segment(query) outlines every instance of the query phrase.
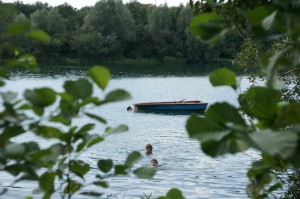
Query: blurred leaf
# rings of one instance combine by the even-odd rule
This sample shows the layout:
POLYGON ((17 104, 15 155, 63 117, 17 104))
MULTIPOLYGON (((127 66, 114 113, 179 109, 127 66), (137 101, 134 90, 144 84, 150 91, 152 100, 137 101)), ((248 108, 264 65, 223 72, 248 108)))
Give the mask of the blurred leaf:
POLYGON ((222 68, 214 71, 210 74, 210 82, 211 82, 213 86, 229 86, 236 90, 237 86, 235 73, 226 68, 222 68))
POLYGON ((32 103, 34 105, 40 107, 45 107, 51 105, 55 102, 56 98, 56 92, 49 88, 39 88, 41 89, 27 90, 25 91, 24 95, 25 99, 26 99, 32 103))
POLYGON ((82 186, 81 184, 73 180, 71 180, 69 184, 68 183, 64 190, 64 193, 72 195, 79 190, 82 186))
POLYGON ((25 148, 27 154, 30 153, 35 152, 40 150, 40 148, 38 144, 36 142, 32 141, 30 142, 23 143, 23 145, 25 148))
POLYGON ((15 60, 11 60, 7 61, 6 65, 9 67, 20 67, 20 66, 31 69, 36 69, 37 67, 37 62, 35 57, 29 54, 25 54, 23 55, 22 55, 15 60))
POLYGON ((208 109, 205 113, 205 117, 216 122, 223 123, 232 123, 241 125, 245 126, 246 125, 244 120, 241 116, 236 108, 229 104, 225 102, 223 103, 216 103, 210 106, 209 107, 208 109))
POLYGON ((263 131, 251 133, 250 137, 258 148, 260 150, 264 153, 265 153, 271 156, 278 156, 284 159, 286 159, 293 154, 297 146, 297 144, 298 136, 294 133, 287 131, 276 132, 268 130, 261 130, 263 131))
POLYGON ((224 129, 226 128, 222 126, 216 122, 209 120, 205 118, 201 118, 194 115, 188 119, 186 126, 190 139, 191 138, 197 139, 203 142, 213 140, 219 141, 220 140, 225 136, 226 136, 231 133, 229 132, 231 131, 224 129))
MULTIPOLYGON (((246 150, 249 148, 249 144, 245 141, 237 137, 236 134, 235 134, 232 133, 227 136, 223 137, 223 139, 219 141, 209 141, 201 143, 201 147, 203 151, 204 152, 212 157, 220 156, 228 153, 233 154, 245 151, 246 150)), ((223 133, 227 133, 226 131, 223 133)))
POLYGON ((125 163, 126 166, 131 167, 142 158, 142 154, 141 156, 140 152, 135 151, 133 152, 132 152, 128 155, 126 160, 125 163))
POLYGON ((298 124, 300 123, 300 103, 292 102, 294 103, 292 103, 286 107, 283 111, 283 118, 285 122, 289 125, 293 125, 298 124))
POLYGON ((49 171, 45 172, 40 178, 39 181, 39 185, 42 190, 46 192, 52 191, 54 188, 54 182, 56 174, 55 173, 51 171, 49 171))
POLYGON ((146 179, 153 178, 154 174, 155 176, 156 170, 155 168, 144 167, 140 167, 142 168, 139 168, 133 171, 133 173, 139 177, 140 178, 146 179))
POLYGON ((249 11, 244 11, 244 13, 247 18, 252 26, 261 26, 263 24, 263 20, 267 17, 271 15, 273 11, 273 8, 269 6, 259 6, 254 9, 249 11))
POLYGON ((15 143, 11 143, 5 146, 5 155, 10 158, 21 158, 25 152, 25 147, 23 145, 15 143))
POLYGON ((125 165, 115 165, 115 175, 126 175, 127 174, 126 170, 129 168, 125 165))
POLYGON ((71 161, 70 166, 70 170, 75 174, 83 179, 85 174, 90 170, 89 164, 87 164, 82 161, 78 160, 77 161, 73 160, 75 161, 71 161))
POLYGON ((258 6, 254 9, 249 11, 245 11, 243 12, 245 16, 248 20, 250 24, 252 30, 255 35, 259 37, 264 37, 268 36, 268 32, 265 30, 268 30, 273 23, 274 19, 275 16, 272 17, 273 7, 271 6, 258 6), (272 20, 273 18, 273 22, 272 20))
POLYGON ((82 135, 86 134, 90 131, 94 129, 95 125, 96 124, 90 123, 88 124, 86 124, 81 127, 76 133, 77 134, 82 135))
POLYGON ((109 172, 112 168, 113 166, 113 161, 110 159, 100 159, 98 162, 98 167, 100 170, 101 171, 105 173, 109 172))
POLYGON ((255 117, 260 120, 270 122, 274 121, 275 118, 276 120, 277 108, 277 104, 279 103, 281 94, 280 91, 271 89, 270 88, 260 87, 251 87, 246 93, 239 96, 239 100, 242 110, 254 117, 255 117))
POLYGON ((88 148, 105 140, 104 139, 104 138, 100 136, 96 135, 98 136, 95 137, 91 140, 89 142, 87 146, 88 148))
POLYGON ((104 100, 106 102, 114 102, 119 101, 126 100, 131 98, 130 94, 124 90, 120 89, 116 89, 118 90, 115 90, 107 94, 104 100))
POLYGON ((54 127, 46 126, 40 126, 32 125, 31 128, 32 131, 37 135, 41 136, 45 138, 57 138, 59 139, 63 133, 60 129, 54 127))
POLYGON ((91 118, 96 120, 104 124, 107 124, 107 121, 103 118, 99 116, 89 113, 85 112, 84 114, 91 118))
POLYGON ((173 188, 169 190, 167 194, 167 197, 170 199, 184 199, 182 192, 178 189, 177 188, 173 188))
POLYGON ((79 99, 83 99, 87 98, 91 96, 93 91, 92 85, 88 80, 84 79, 79 79, 75 81, 67 81, 64 83, 64 87, 67 93, 68 93, 74 97, 79 99))
POLYGON ((103 181, 97 181, 92 184, 105 188, 108 188, 109 186, 107 182, 103 181))
POLYGON ((61 115, 56 115, 58 116, 54 116, 50 119, 49 120, 49 121, 56 122, 63 124, 67 126, 71 124, 71 120, 67 118, 65 118, 65 117, 61 115))
POLYGON ((230 22, 219 15, 215 13, 205 13, 195 17, 192 19, 189 27, 192 34, 195 36, 199 37, 202 41, 206 42, 210 42, 211 45, 215 45, 219 39, 223 36, 231 29, 232 29, 232 26, 230 22))
MULTIPOLYGON (((5 84, 5 82, 1 80, 0 81, 0 87, 3 87, 5 84)), ((4 77, 2 76, 1 75, 0 73, 0 76, 1 77, 4 77)))
POLYGON ((10 138, 15 137, 25 132, 25 129, 24 131, 23 127, 14 126, 10 127, 9 126, 1 130, 3 131, 0 135, 0 147, 2 147, 2 146, 6 141, 7 143, 9 139, 10 141, 10 138))
POLYGON ((27 37, 31 39, 34 39, 46 42, 50 42, 51 40, 51 39, 48 34, 44 32, 45 31, 38 29, 36 29, 32 31, 27 34, 27 37))
POLYGON ((32 106, 31 108, 37 115, 42 116, 44 113, 44 108, 42 107, 32 106))
POLYGON ((16 93, 8 91, 9 92, 2 92, 1 94, 4 101, 5 102, 11 103, 12 102, 17 98, 18 94, 19 93, 16 93))
POLYGON ((14 36, 19 34, 30 29, 31 26, 30 23, 13 23, 9 25, 7 33, 10 36, 14 36))
POLYGON ((82 192, 79 194, 83 195, 97 197, 99 197, 103 195, 103 193, 95 192, 93 191, 89 191, 91 192, 82 192))
POLYGON ((93 67, 89 69, 89 74, 93 81, 103 90, 105 89, 109 81, 110 77, 111 76, 110 71, 103 67, 99 66, 93 66, 93 67))
POLYGON ((262 27, 266 30, 267 30, 271 29, 275 20, 275 19, 277 12, 278 11, 275 11, 270 14, 270 15, 263 19, 262 23, 262 27))
POLYGON ((114 128, 108 127, 105 129, 106 134, 109 135, 123 132, 128 131, 128 126, 126 125, 120 125, 114 128))

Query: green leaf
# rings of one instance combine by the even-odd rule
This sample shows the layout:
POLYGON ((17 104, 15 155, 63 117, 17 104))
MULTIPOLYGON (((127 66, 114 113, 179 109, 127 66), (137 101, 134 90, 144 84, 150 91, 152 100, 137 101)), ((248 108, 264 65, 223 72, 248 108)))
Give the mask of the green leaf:
POLYGON ((276 17, 277 11, 272 12, 269 16, 268 16, 263 19, 262 23, 262 27, 266 30, 267 30, 271 29, 274 23, 276 17))
POLYGON ((31 26, 30 23, 13 23, 9 25, 7 33, 10 37, 11 36, 17 35, 25 31, 29 30, 31 26))
POLYGON ((64 193, 72 195, 79 190, 82 186, 81 184, 73 180, 71 180, 69 184, 68 183, 64 190, 64 193))
POLYGON ((243 118, 241 116, 236 108, 229 104, 225 102, 223 103, 216 103, 210 106, 209 107, 207 111, 205 113, 205 117, 216 122, 223 123, 232 123, 241 125, 245 126, 245 122, 243 118))
POLYGON ((126 160, 125 163, 126 166, 131 167, 142 158, 142 154, 141 156, 140 152, 135 151, 133 152, 132 152, 128 155, 126 160))
POLYGON ((49 171, 45 172, 40 178, 39 181, 39 185, 42 190, 46 192, 52 191, 54 187, 54 182, 56 174, 55 173, 51 171, 49 171))
POLYGON ((45 107, 51 105, 55 102, 56 98, 56 94, 52 89, 48 88, 39 88, 41 89, 27 90, 25 91, 24 95, 25 99, 26 99, 31 102, 34 106, 43 107, 45 107))
POLYGON ((127 174, 126 170, 129 168, 125 165, 116 165, 115 168, 115 175, 126 175, 127 174))
POLYGON ((75 161, 71 161, 70 168, 71 171, 75 174, 83 179, 85 174, 90 170, 89 164, 87 164, 82 161, 78 160, 77 161, 73 160, 75 161))
POLYGON ((109 71, 104 67, 98 66, 96 65, 89 69, 89 74, 93 81, 103 90, 105 89, 109 81, 111 75, 109 71))
POLYGON ((190 139, 191 138, 197 139, 203 142, 213 140, 218 141, 229 134, 230 134, 230 131, 225 129, 226 128, 213 121, 193 115, 188 120, 186 126, 190 139))
POLYGON ((281 94, 280 91, 264 87, 251 87, 246 93, 239 96, 239 100, 242 110, 249 114, 250 115, 258 119, 263 121, 272 123, 276 118, 278 110, 277 109, 277 104, 279 103, 281 94))
POLYGON ((213 86, 229 86, 236 90, 237 86, 235 73, 230 70, 226 68, 221 68, 216 70, 211 73, 209 79, 210 77, 210 82, 211 82, 213 86))
POLYGON ((3 143, 7 142, 10 138, 15 137, 25 132, 25 131, 22 127, 14 126, 10 127, 8 126, 1 130, 3 130, 2 134, 0 134, 0 145, 1 147, 3 143))
POLYGON ((63 124, 67 126, 71 124, 71 120, 61 115, 56 115, 58 116, 54 116, 50 119, 49 120, 49 121, 56 122, 63 124))
POLYGON ((294 103, 296 102, 292 103, 286 107, 283 111, 283 118, 285 122, 289 125, 293 125, 298 124, 300 123, 300 103, 294 103))
POLYGON ((23 55, 22 55, 15 60, 11 60, 7 61, 6 65, 9 67, 18 67, 20 66, 31 69, 36 69, 37 67, 37 62, 35 57, 29 54, 25 54, 23 55))
POLYGON ((106 95, 104 100, 106 103, 109 102, 114 102, 126 100, 131 98, 130 94, 124 90, 120 89, 116 89, 118 90, 115 90, 111 92, 106 95))
POLYGON ((166 196, 170 199, 184 199, 182 192, 178 189, 177 188, 173 188, 169 190, 166 196))
POLYGON ((155 168, 144 167, 140 167, 142 168, 139 168, 133 171, 133 173, 139 177, 140 178, 146 179, 153 178, 154 174, 155 176, 156 170, 155 168))
POLYGON ((278 156, 284 159, 286 159, 291 156, 294 152, 297 146, 297 143, 298 137, 295 133, 287 131, 275 132, 276 131, 266 130, 261 130, 263 131, 251 133, 250 137, 253 141, 256 147, 264 153, 265 153, 271 156, 278 156))
POLYGON ((219 141, 209 141, 201 143, 202 150, 207 154, 213 157, 220 156, 228 153, 233 154, 245 151, 246 150, 249 148, 249 144, 245 141, 241 139, 235 138, 237 137, 236 134, 230 133, 232 134, 230 134, 219 141))
POLYGON ((269 6, 259 6, 254 9, 249 11, 244 11, 244 14, 247 18, 252 26, 258 25, 262 25, 264 19, 269 16, 273 13, 273 8, 269 6))
POLYGON ((75 81, 66 81, 64 85, 64 87, 67 93, 76 98, 80 99, 84 99, 90 97, 91 97, 93 90, 92 85, 88 80, 84 79, 79 79, 75 81))
POLYGON ((93 184, 104 188, 108 188, 109 186, 107 182, 103 181, 95 181, 97 182, 93 182, 93 184))
POLYGON ((12 102, 17 98, 18 93, 10 92, 5 92, 1 93, 1 94, 4 101, 5 102, 11 103, 12 102))
POLYGON ((25 146, 24 146, 20 144, 15 143, 11 143, 5 146, 5 155, 10 158, 18 158, 22 157, 22 156, 25 152, 25 146))
POLYGON ((60 129, 54 127, 46 126, 40 126, 32 125, 31 128, 32 131, 37 135, 41 136, 45 138, 60 138, 63 133, 60 129))
POLYGON ((86 124, 81 127, 76 133, 77 134, 82 135, 86 134, 90 131, 94 129, 95 125, 96 124, 90 123, 88 124, 86 124))
POLYGON ((110 159, 100 159, 97 164, 99 169, 101 169, 99 170, 105 173, 109 172, 112 168, 113 166, 113 161, 110 159))
POLYGON ((51 40, 51 39, 48 34, 44 31, 39 29, 36 29, 32 31, 27 34, 27 37, 31 39, 34 39, 46 42, 50 42, 51 40))
POLYGON ((42 116, 44 113, 44 108, 42 107, 32 106, 31 108, 37 115, 42 116))
POLYGON ((109 135, 123 132, 128 131, 128 126, 126 125, 120 125, 114 128, 108 127, 105 129, 106 134, 109 135))
POLYGON ((245 16, 248 20, 250 24, 252 30, 255 34, 255 35, 259 37, 263 37, 268 36, 268 33, 265 31, 268 30, 273 23, 272 19, 272 15, 274 8, 273 8, 270 6, 257 6, 256 8, 250 11, 245 11, 243 12, 245 16))
POLYGON ((211 45, 215 45, 219 39, 223 36, 231 29, 232 29, 232 26, 230 22, 219 15, 215 13, 207 13, 196 16, 192 19, 189 27, 192 34, 199 37, 202 41, 206 42, 210 42, 211 45))
POLYGON ((96 120, 104 124, 107 124, 107 121, 103 118, 99 116, 89 113, 85 112, 84 114, 91 118, 96 120))
POLYGON ((104 139, 104 138, 100 136, 96 135, 98 136, 95 137, 91 140, 89 142, 87 146, 88 148, 105 140, 104 139))

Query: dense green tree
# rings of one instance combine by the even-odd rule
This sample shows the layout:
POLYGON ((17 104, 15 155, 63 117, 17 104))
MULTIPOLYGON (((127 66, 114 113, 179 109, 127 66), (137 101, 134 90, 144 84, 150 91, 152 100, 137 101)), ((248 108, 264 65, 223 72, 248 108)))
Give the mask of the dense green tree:
POLYGON ((84 23, 84 27, 87 29, 96 31, 103 34, 105 36, 112 35, 112 34, 116 35, 118 39, 122 42, 134 40, 135 38, 134 32, 135 28, 135 22, 128 8, 123 5, 122 1, 118 0, 99 0, 95 5, 90 11, 86 17, 84 23))
POLYGON ((39 56, 42 60, 53 61, 56 59, 60 58, 60 51, 65 39, 65 35, 66 31, 64 23, 64 18, 59 14, 58 9, 54 8, 49 9, 45 8, 41 10, 38 10, 31 15, 31 21, 33 28, 37 28, 42 29, 51 36, 51 42, 47 44, 42 43, 38 41, 32 42, 31 47, 31 51, 34 55, 39 56), (51 54, 50 59, 49 58, 49 54, 50 56, 51 54))
POLYGON ((20 1, 16 1, 13 5, 14 5, 17 11, 17 13, 23 13, 28 19, 31 15, 32 14, 38 10, 41 10, 47 8, 49 9, 50 8, 48 3, 43 3, 39 1, 38 1, 34 4, 24 4, 24 3, 20 1))
POLYGON ((153 42, 153 51, 160 61, 163 61, 164 56, 173 55, 174 53, 174 48, 171 47, 173 42, 172 38, 174 38, 175 34, 171 29, 172 24, 172 20, 170 11, 166 4, 158 7, 154 7, 149 11, 147 29, 151 35, 153 42))
MULTIPOLYGON (((79 38, 88 37, 84 35, 94 32, 92 35, 98 37, 100 34, 103 38, 107 38, 110 42, 105 42, 106 44, 98 46, 99 50, 97 51, 110 52, 104 55, 108 57, 122 56, 126 48, 127 44, 135 40, 135 24, 130 12, 129 12, 128 8, 123 5, 122 1, 116 0, 101 0, 95 4, 88 13, 84 19, 84 23, 76 37, 79 38), (104 51, 100 48, 105 48, 104 51), (110 44, 112 46, 106 46, 110 44), (115 43, 112 42, 114 39, 115 43)), ((101 40, 100 43, 104 43, 101 40)))

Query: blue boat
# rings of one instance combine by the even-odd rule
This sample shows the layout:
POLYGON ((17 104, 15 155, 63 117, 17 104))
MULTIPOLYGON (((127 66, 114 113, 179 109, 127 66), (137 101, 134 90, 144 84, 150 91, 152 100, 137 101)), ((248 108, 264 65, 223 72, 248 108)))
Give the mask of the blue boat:
POLYGON ((135 103, 134 106, 134 111, 137 112, 151 112, 166 113, 168 112, 176 114, 176 113, 180 114, 185 113, 189 113, 196 112, 196 113, 205 111, 208 105, 209 104, 198 100, 189 101, 185 100, 181 100, 182 101, 157 102, 151 102, 135 103))

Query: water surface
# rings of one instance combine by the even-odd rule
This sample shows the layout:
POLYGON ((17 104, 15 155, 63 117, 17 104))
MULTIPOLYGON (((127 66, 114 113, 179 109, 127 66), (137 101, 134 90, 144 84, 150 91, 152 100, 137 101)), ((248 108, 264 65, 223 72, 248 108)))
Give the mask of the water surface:
MULTIPOLYGON (((86 191, 100 191, 105 193, 104 197, 119 198, 137 198, 152 195, 152 199, 166 194, 168 190, 175 187, 180 189, 186 198, 246 198, 245 188, 247 184, 246 172, 252 161, 257 159, 258 155, 253 151, 249 151, 235 155, 229 155, 213 159, 207 156, 201 151, 199 142, 188 138, 185 126, 188 115, 171 115, 127 112, 126 107, 136 102, 158 101, 189 100, 202 100, 210 104, 225 101, 237 107, 237 94, 233 89, 226 87, 213 88, 210 84, 207 73, 190 74, 185 71, 176 74, 169 72, 153 76, 147 73, 138 75, 129 73, 115 72, 105 93, 118 88, 126 89, 131 95, 133 99, 122 102, 106 105, 90 111, 107 119, 109 126, 115 126, 119 124, 126 124, 130 127, 128 132, 107 137, 105 141, 89 150, 80 157, 89 163, 94 168, 99 159, 112 159, 115 164, 123 163, 130 152, 139 150, 144 156, 144 148, 147 143, 151 143, 154 149, 152 155, 143 158, 135 167, 148 166, 151 158, 156 158, 160 165, 153 179, 140 179, 131 174, 127 176, 119 176, 108 179, 110 188, 97 190, 87 187, 86 191)), ((61 92, 63 81, 86 76, 86 71, 80 70, 68 70, 62 73, 27 74, 15 72, 11 82, 8 82, 4 90, 8 90, 22 93, 25 89, 48 86, 61 92)), ((25 183, 20 183, 17 188, 9 190, 6 198, 24 197, 32 194, 31 190, 35 188, 35 184, 25 183)), ((250 85, 246 79, 240 78, 241 86, 238 92, 241 92, 250 85)), ((1 175, 2 185, 7 185, 12 180, 6 175, 1 175)), ((78 125, 94 122, 90 119, 81 118, 76 121, 78 125)), ((92 169, 87 178, 87 182, 92 181, 98 170, 92 169)), ((106 126, 98 125, 94 133, 103 134, 106 126)), ((95 90, 95 94, 102 98, 103 93, 99 90, 95 90)), ((46 141, 40 141, 41 146, 46 145, 46 141)), ((74 198, 82 198, 81 195, 74 198)))

